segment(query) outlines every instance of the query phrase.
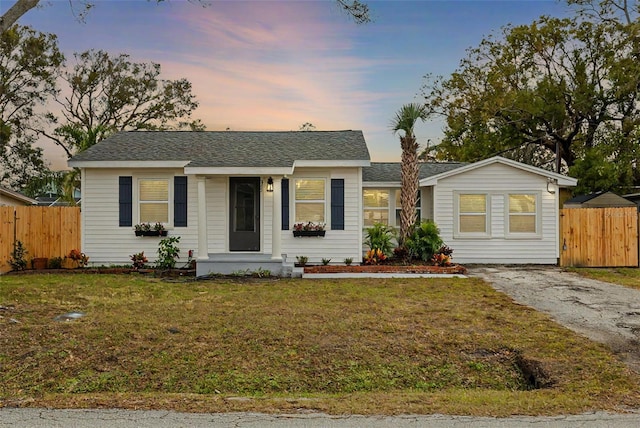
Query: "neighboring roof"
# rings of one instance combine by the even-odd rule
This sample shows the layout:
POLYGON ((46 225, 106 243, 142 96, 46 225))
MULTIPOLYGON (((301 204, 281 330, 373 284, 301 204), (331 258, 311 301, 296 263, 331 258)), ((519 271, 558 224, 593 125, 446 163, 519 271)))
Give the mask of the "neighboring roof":
MULTIPOLYGON (((370 166, 363 168, 363 182, 375 182, 390 183, 397 182, 399 186, 401 179, 401 163, 397 162, 372 162, 370 166)), ((419 163, 419 179, 423 179, 464 166, 467 163, 451 162, 445 162, 441 163, 433 162, 419 163)))
POLYGON ((568 208, 581 206, 584 207, 598 208, 609 207, 634 207, 638 205, 634 202, 629 200, 612 192, 609 191, 605 192, 600 192, 584 195, 579 195, 564 202, 563 207, 568 208))
MULTIPOLYGON (((58 196, 51 197, 47 196, 37 196, 36 199, 38 206, 44 206, 48 207, 53 206, 68 206, 72 205, 69 202, 58 196)), ((80 198, 75 198, 75 204, 79 206, 80 198)))
POLYGON ((543 169, 498 156, 493 157, 465 165, 459 168, 451 170, 420 180, 420 186, 436 185, 437 181, 451 176, 463 173, 497 163, 505 165, 545 177, 556 182, 558 186, 563 187, 577 186, 577 179, 543 169))
POLYGON ((0 186, 0 196, 5 196, 8 198, 20 201, 27 205, 37 204, 36 200, 29 197, 20 193, 0 186))
POLYGON ((75 156, 68 163, 72 166, 89 167, 112 166, 116 163, 128 162, 133 166, 144 166, 141 162, 150 162, 157 166, 164 162, 179 162, 182 167, 198 168, 292 168, 297 161, 353 161, 368 165, 370 157, 362 131, 321 131, 259 132, 213 131, 196 132, 192 131, 132 131, 117 133, 75 156))

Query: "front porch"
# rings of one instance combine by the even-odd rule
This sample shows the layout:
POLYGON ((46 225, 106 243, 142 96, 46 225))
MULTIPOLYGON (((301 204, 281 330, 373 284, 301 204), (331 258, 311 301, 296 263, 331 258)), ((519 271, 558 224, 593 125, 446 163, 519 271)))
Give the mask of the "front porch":
MULTIPOLYGON (((296 276, 293 262, 287 262, 285 255, 282 259, 273 259, 270 254, 252 253, 221 253, 217 254, 209 254, 207 259, 198 259, 196 266, 196 276, 200 277, 210 275, 232 275, 236 274, 241 275, 255 273, 268 270, 271 276, 280 276, 285 277, 296 276)), ((297 276, 301 275, 300 271, 297 276)))

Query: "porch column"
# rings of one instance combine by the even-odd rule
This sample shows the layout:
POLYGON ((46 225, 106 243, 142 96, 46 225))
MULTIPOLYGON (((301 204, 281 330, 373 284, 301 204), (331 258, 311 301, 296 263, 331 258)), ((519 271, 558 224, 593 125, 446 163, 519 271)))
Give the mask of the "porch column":
POLYGON ((208 243, 207 222, 206 199, 206 193, 205 176, 198 176, 197 179, 198 212, 198 259, 204 260, 208 259, 208 243))
POLYGON ((272 254, 271 259, 278 260, 282 260, 281 239, 282 208, 281 193, 281 177, 277 177, 273 179, 274 181, 272 196, 273 194, 272 221, 272 254))

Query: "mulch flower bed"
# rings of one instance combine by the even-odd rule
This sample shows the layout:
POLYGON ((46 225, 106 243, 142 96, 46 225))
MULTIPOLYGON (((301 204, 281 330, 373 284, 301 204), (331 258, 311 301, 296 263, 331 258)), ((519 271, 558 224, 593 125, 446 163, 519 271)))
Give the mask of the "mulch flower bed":
POLYGON ((444 267, 429 265, 354 265, 350 266, 342 265, 332 265, 304 266, 304 273, 418 273, 441 274, 466 274, 466 267, 459 265, 453 265, 444 267))

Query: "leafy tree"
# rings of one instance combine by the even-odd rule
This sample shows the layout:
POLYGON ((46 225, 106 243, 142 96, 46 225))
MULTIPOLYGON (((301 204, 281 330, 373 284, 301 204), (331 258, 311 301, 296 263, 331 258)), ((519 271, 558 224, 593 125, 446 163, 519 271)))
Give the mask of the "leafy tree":
POLYGON ((46 169, 42 156, 42 150, 32 145, 36 139, 36 130, 44 125, 38 121, 37 107, 43 104, 56 93, 56 82, 58 70, 65 59, 58 49, 56 36, 37 32, 27 27, 14 26, 0 34, 0 184, 17 190, 24 186, 31 176, 37 175, 46 169))
POLYGON ((399 239, 399 245, 403 246, 407 238, 411 235, 416 219, 416 215, 417 197, 419 185, 418 180, 419 176, 418 153, 419 146, 414 133, 414 128, 418 120, 424 120, 425 108, 422 104, 410 103, 402 106, 391 123, 391 127, 394 133, 401 132, 400 140, 402 152, 401 157, 401 221, 399 239))
MULTIPOLYGON (((640 118, 637 106, 640 84, 640 64, 637 53, 638 28, 634 25, 622 25, 608 21, 591 22, 580 19, 562 19, 543 17, 529 25, 504 27, 501 37, 487 37, 462 60, 459 69, 448 78, 429 78, 423 90, 430 115, 442 114, 446 119, 445 137, 436 150, 437 158, 472 161, 499 154, 538 166, 560 169, 560 162, 552 165, 555 157, 574 173, 584 171, 584 166, 573 167, 589 153, 608 153, 609 157, 592 157, 588 163, 626 162, 627 166, 618 169, 629 178, 635 173, 628 166, 637 164, 636 150, 628 150, 637 143, 636 136, 640 118), (609 145, 606 150, 600 145, 609 145)), ((578 176, 589 190, 598 190, 599 182, 592 176, 578 176)), ((598 168, 604 173, 608 168, 598 168)))
POLYGON ((309 122, 306 122, 299 126, 299 131, 306 131, 304 132, 315 131, 316 129, 316 128, 313 124, 309 122))
POLYGON ((128 55, 124 54, 113 56, 103 51, 91 50, 75 55, 76 63, 72 70, 63 74, 63 79, 69 86, 70 94, 66 96, 59 96, 55 99, 61 108, 61 118, 49 113, 48 118, 59 125, 52 133, 42 133, 63 148, 69 157, 78 152, 82 151, 116 131, 129 130, 153 130, 180 129, 201 130, 205 128, 199 120, 189 121, 192 111, 199 105, 191 91, 191 84, 187 79, 172 80, 163 80, 159 78, 161 67, 158 63, 139 63, 131 62, 128 55))

